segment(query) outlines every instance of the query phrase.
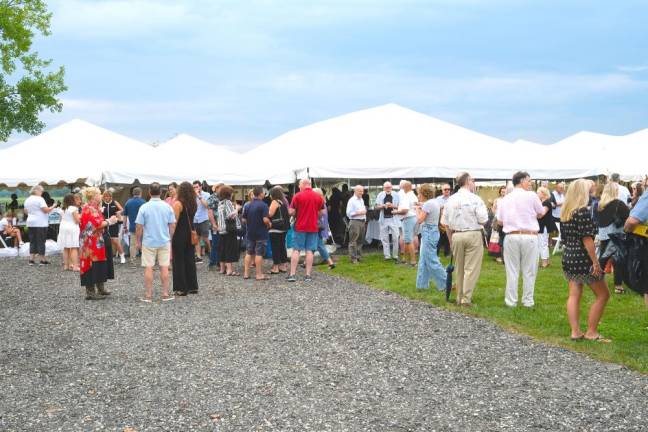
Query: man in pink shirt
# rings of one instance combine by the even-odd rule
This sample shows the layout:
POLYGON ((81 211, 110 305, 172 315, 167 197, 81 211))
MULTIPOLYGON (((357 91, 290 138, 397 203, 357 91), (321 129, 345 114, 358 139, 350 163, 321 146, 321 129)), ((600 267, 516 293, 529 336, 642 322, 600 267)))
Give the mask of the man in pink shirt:
POLYGON ((505 302, 508 307, 517 307, 518 299, 518 283, 520 272, 522 273, 523 286, 522 303, 525 307, 534 307, 534 286, 538 268, 539 252, 538 233, 539 229, 538 218, 544 214, 544 209, 538 196, 531 189, 531 180, 528 173, 520 171, 514 174, 512 180, 514 189, 501 200, 497 209, 497 219, 502 226, 505 234, 503 251, 507 280, 505 295, 505 302))

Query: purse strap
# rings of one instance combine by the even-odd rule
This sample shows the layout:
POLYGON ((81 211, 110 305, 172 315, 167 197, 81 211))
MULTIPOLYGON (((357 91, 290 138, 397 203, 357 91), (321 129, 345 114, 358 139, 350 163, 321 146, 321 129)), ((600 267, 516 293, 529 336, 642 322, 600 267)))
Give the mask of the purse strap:
POLYGON ((186 206, 183 205, 183 207, 185 211, 185 213, 189 222, 190 227, 191 231, 194 231, 193 224, 191 220, 191 218, 189 218, 188 212, 186 206))

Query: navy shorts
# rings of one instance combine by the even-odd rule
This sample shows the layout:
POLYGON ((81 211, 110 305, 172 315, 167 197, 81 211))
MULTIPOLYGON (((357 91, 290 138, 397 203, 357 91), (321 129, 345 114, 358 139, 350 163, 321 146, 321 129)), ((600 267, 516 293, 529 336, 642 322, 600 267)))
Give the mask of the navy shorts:
POLYGON ((267 244, 267 240, 246 240, 246 253, 251 256, 259 256, 263 257, 266 253, 267 244))

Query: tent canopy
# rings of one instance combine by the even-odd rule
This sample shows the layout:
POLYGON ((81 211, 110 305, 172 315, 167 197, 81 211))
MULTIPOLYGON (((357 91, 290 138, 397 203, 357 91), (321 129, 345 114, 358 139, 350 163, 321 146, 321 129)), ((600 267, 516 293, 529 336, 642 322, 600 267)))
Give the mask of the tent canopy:
POLYGON ((258 160, 271 160, 281 156, 279 163, 296 170, 297 177, 308 175, 318 178, 453 178, 461 171, 468 171, 477 178, 490 179, 510 178, 521 167, 531 170, 534 176, 545 178, 572 178, 597 174, 589 168, 566 168, 557 170, 536 160, 526 158, 526 145, 520 146, 431 117, 394 104, 389 104, 354 112, 290 131, 250 151, 245 155, 258 160))
POLYGON ((2 169, 0 173, 0 183, 8 186, 31 185, 42 183, 49 185, 70 184, 94 184, 100 180, 102 170, 117 167, 126 169, 130 166, 134 168, 152 157, 154 148, 146 144, 81 120, 75 119, 34 137, 1 151, 2 169))

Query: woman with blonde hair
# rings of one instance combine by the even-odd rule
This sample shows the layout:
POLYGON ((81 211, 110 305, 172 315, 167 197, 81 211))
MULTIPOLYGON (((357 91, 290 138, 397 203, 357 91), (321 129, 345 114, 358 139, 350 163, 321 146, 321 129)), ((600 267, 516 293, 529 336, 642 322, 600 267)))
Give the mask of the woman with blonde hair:
POLYGON ((540 187, 537 191, 538 196, 542 203, 544 211, 543 216, 538 219, 539 225, 539 234, 538 238, 540 251, 540 257, 542 261, 541 267, 546 268, 550 265, 549 260, 549 233, 557 231, 554 219, 552 215, 552 208, 551 195, 548 188, 544 187, 540 187))
POLYGON ((575 341, 586 339, 601 342, 611 342, 599 334, 597 328, 609 297, 609 293, 604 281, 604 275, 596 255, 594 241, 597 229, 592 220, 591 212, 588 206, 590 184, 584 179, 578 179, 570 184, 566 193, 562 206, 560 219, 561 225, 561 240, 564 246, 562 259, 563 273, 568 281, 569 295, 567 302, 567 313, 571 331, 571 339, 575 341), (579 321, 580 301, 585 283, 589 285, 595 295, 595 299, 589 311, 587 329, 585 333, 581 331, 579 321))
MULTIPOLYGON (((612 258, 609 256, 605 258, 606 250, 610 241, 609 234, 621 234, 624 230, 624 224, 629 215, 629 209, 627 205, 618 199, 618 184, 614 182, 608 182, 604 188, 598 205, 596 217, 599 229, 599 238, 600 242, 599 251, 599 261, 601 268, 605 269, 606 264, 612 258)), ((615 293, 620 294, 624 293, 623 281, 621 270, 615 264, 614 269, 614 277, 615 293)))
POLYGON ((441 209, 438 200, 433 199, 434 192, 434 188, 431 184, 427 183, 420 186, 418 190, 419 193, 418 198, 422 205, 416 207, 416 221, 420 225, 421 233, 420 254, 417 272, 416 287, 419 290, 425 290, 429 289, 430 280, 434 279, 437 290, 441 291, 445 289, 446 285, 446 273, 445 269, 441 264, 437 253, 437 249, 440 236, 438 227, 439 223, 439 218, 441 209))
POLYGON ((100 206, 102 199, 101 191, 95 187, 89 187, 83 190, 87 202, 81 211, 80 224, 80 269, 81 285, 86 288, 86 300, 98 300, 111 293, 104 289, 104 283, 109 279, 114 279, 114 269, 111 255, 110 238, 107 232, 108 228, 117 224, 118 220, 114 214, 108 219, 104 219, 100 206))

